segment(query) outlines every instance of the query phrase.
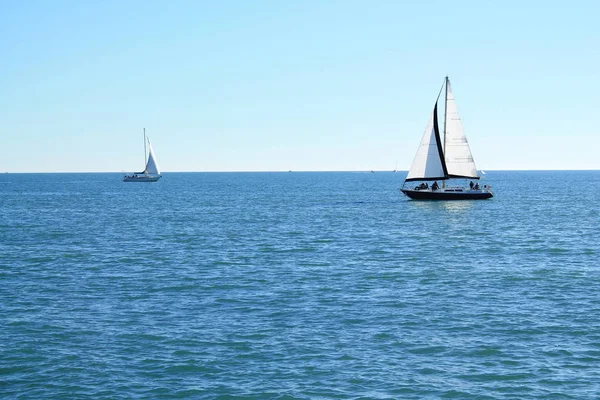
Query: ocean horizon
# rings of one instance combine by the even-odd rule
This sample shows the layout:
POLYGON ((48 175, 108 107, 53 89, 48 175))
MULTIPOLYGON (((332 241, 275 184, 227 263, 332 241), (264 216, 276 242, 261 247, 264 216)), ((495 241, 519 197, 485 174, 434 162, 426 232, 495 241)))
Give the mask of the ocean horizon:
MULTIPOLYGON (((408 173, 408 170, 379 169, 369 170, 303 170, 284 169, 280 170, 216 170, 194 171, 161 171, 161 174, 194 173, 278 173, 299 172, 334 173, 349 173, 356 172, 360 173, 379 172, 388 172, 402 174, 408 173)), ((4 174, 127 174, 133 171, 121 171, 5 171, 4 174)), ((484 176, 488 172, 553 172, 600 171, 600 168, 579 168, 575 169, 488 169, 481 170, 484 176)))

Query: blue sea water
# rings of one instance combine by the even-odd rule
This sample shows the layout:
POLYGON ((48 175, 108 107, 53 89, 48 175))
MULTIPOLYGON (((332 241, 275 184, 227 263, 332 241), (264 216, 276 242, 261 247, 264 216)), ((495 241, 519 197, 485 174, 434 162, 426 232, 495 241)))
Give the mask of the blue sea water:
POLYGON ((486 179, 497 195, 488 201, 422 202, 408 200, 397 190, 406 173, 168 173, 156 184, 123 183, 119 174, 0 174, 0 397, 23 399, 133 398, 252 399, 600 399, 600 231, 599 227, 600 171, 490 172, 486 179))

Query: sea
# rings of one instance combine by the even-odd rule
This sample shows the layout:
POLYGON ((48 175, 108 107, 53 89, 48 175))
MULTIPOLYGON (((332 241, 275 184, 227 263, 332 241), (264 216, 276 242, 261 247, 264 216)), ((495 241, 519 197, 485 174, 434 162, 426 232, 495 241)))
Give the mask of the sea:
POLYGON ((166 173, 158 183, 124 183, 118 173, 0 174, 0 399, 600 399, 600 171, 488 171, 482 183, 491 185, 496 197, 482 201, 413 201, 398 191, 407 172, 348 172, 166 173))

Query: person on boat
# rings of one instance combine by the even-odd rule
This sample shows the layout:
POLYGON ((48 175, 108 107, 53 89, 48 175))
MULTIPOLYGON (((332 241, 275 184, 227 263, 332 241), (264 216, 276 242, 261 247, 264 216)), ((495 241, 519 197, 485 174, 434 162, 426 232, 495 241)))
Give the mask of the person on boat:
POLYGON ((436 182, 438 181, 434 181, 434 182, 431 188, 432 188, 433 191, 436 191, 439 187, 438 183, 436 182))
POLYGON ((474 187, 475 190, 479 190, 480 188, 479 183, 476 183, 474 187))
POLYGON ((473 181, 470 181, 469 185, 471 190, 473 189, 474 185, 473 181))

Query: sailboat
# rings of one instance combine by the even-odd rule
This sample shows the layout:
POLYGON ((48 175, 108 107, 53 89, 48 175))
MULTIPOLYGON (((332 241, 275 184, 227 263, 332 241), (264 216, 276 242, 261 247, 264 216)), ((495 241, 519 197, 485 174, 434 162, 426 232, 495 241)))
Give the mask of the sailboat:
POLYGON ((423 200, 468 200, 487 199, 494 196, 490 185, 480 185, 480 179, 463 127, 449 79, 445 77, 444 83, 436 100, 431 117, 424 134, 411 167, 401 189, 403 193, 412 199, 423 200), (440 136, 438 121, 438 102, 443 90, 445 91, 443 132, 443 140, 440 136), (412 187, 415 182, 421 182, 416 186, 412 187))
POLYGON ((126 182, 155 182, 159 180, 162 176, 159 169, 150 140, 146 136, 144 127, 143 134, 144 132, 144 161, 146 165, 144 171, 140 172, 133 173, 133 174, 124 176, 123 181, 126 182), (148 146, 148 156, 146 161, 146 141, 148 146))

